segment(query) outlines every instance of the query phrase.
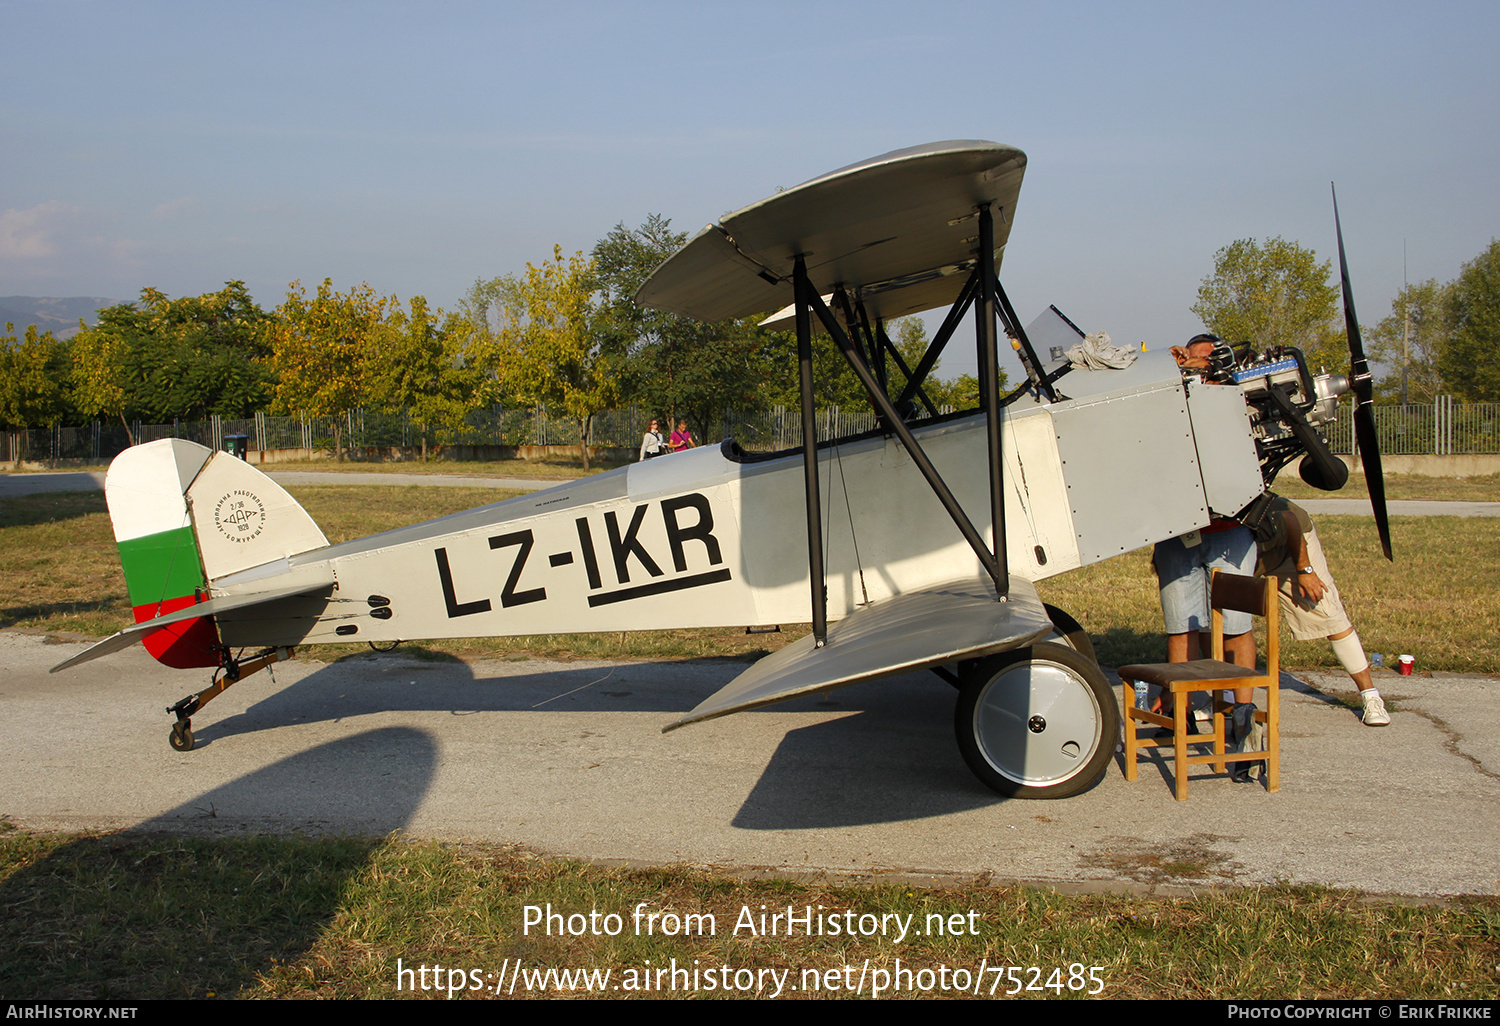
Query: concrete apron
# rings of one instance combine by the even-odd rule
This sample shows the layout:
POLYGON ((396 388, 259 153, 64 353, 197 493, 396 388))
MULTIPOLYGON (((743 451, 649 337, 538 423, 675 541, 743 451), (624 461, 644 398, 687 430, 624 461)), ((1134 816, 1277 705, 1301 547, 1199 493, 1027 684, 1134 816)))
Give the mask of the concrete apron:
POLYGON ((297 832, 380 835, 399 829, 418 837, 521 843, 544 852, 609 863, 683 863, 805 877, 1032 882, 1068 889, 1173 893, 1289 881, 1397 895, 1499 894, 1500 679, 1477 675, 1377 672, 1394 722, 1378 730, 1360 724, 1346 676, 1322 672, 1284 674, 1281 791, 1210 776, 1193 779, 1188 802, 1174 801, 1169 763, 1142 765, 1139 781, 1126 783, 1118 758, 1094 790, 1064 802, 1009 801, 987 790, 968 773, 953 742, 954 689, 926 672, 865 684, 663 734, 659 728, 737 675, 743 664, 727 662, 425 662, 403 654, 356 653, 333 665, 297 660, 245 679, 193 719, 199 747, 189 754, 169 749, 167 704, 206 685, 206 673, 162 668, 138 648, 54 676, 46 670, 81 647, 31 632, 0 631, 1 812, 17 827, 68 830, 138 829, 213 834, 297 832))

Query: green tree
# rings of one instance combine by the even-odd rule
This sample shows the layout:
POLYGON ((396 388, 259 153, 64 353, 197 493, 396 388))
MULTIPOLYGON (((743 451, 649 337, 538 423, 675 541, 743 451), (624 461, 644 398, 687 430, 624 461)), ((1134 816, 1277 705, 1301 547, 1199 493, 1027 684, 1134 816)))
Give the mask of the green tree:
POLYGON ((599 326, 614 351, 627 355, 623 382, 627 396, 669 419, 686 418, 702 440, 712 441, 725 415, 731 411, 749 412, 763 407, 761 388, 766 375, 765 351, 769 337, 748 321, 701 322, 663 312, 643 309, 634 302, 634 295, 650 273, 685 242, 686 234, 671 231, 669 220, 653 214, 636 230, 619 223, 592 251, 601 299, 599 326))
POLYGON ((465 362, 463 344, 468 337, 468 323, 458 316, 444 319, 442 310, 430 311, 424 296, 416 296, 411 299, 409 315, 394 296, 390 300, 387 319, 374 330, 373 354, 368 363, 367 393, 371 401, 390 410, 408 409, 421 430, 421 458, 426 461, 431 430, 459 428, 472 400, 475 376, 465 362))
MULTIPOLYGON (((974 375, 966 373, 950 380, 934 382, 928 389, 929 396, 937 406, 949 405, 958 410, 979 408, 981 400, 978 378, 974 375)), ((1000 381, 999 386, 1002 396, 1007 389, 1008 375, 1004 369, 999 369, 1000 381)))
POLYGON ((460 330, 463 340, 464 359, 473 376, 473 401, 475 405, 513 405, 522 401, 506 393, 501 371, 502 351, 500 335, 510 278, 498 277, 490 280, 478 279, 461 300, 454 318, 462 322, 460 330))
MULTIPOLYGON (((936 377, 936 366, 923 387, 932 402, 938 406, 948 405, 960 410, 976 408, 981 404, 978 380, 974 375, 965 373, 954 379, 944 380, 936 377)), ((895 344, 909 368, 914 369, 929 344, 925 323, 920 317, 908 317, 897 320, 895 344)), ((897 394, 906 384, 905 376, 892 366, 892 392, 897 394)), ((998 388, 1001 395, 1005 394, 1008 384, 1008 373, 1001 367, 998 374, 998 388)), ((1002 334, 1000 345, 1006 344, 1002 334)), ((999 355, 1004 358, 1003 349, 999 355)))
POLYGON ((1249 341, 1260 347, 1276 344, 1294 345, 1303 350, 1314 373, 1319 367, 1340 368, 1348 367, 1348 353, 1341 325, 1338 288, 1329 283, 1330 261, 1318 262, 1314 251, 1277 237, 1262 245, 1254 239, 1238 240, 1215 253, 1213 273, 1204 279, 1198 292, 1198 302, 1191 308, 1209 331, 1231 342, 1249 341))
MULTIPOLYGON (((872 409, 872 404, 861 382, 830 336, 815 327, 811 342, 814 373, 814 402, 818 407, 833 406, 849 409, 872 409)), ((795 331, 768 332, 767 347, 769 374, 762 390, 768 405, 781 405, 793 408, 800 407, 799 359, 795 331)), ((890 380, 901 379, 897 371, 890 380)))
MULTIPOLYGON (((850 409, 870 408, 872 404, 859 379, 829 336, 817 331, 813 336, 814 394, 817 406, 836 405, 850 409)), ((796 342, 793 332, 781 332, 771 338, 773 370, 765 389, 771 403, 797 407, 800 402, 796 342)), ((922 387, 935 406, 950 405, 958 409, 978 407, 979 399, 978 380, 967 374, 946 382, 937 377, 935 368, 922 387)), ((928 345, 925 322, 919 317, 900 318, 887 327, 887 332, 909 368, 915 369, 928 345)), ((906 386, 907 379, 894 360, 887 357, 887 390, 894 400, 906 386)), ((1004 391, 1007 379, 1006 371, 1000 370, 1000 389, 1004 391)), ((926 416, 926 409, 919 406, 919 416, 926 416)))
POLYGON ((1446 307, 1449 333, 1438 363, 1444 384, 1460 399, 1469 402, 1500 401, 1500 241, 1492 241, 1486 250, 1464 266, 1459 276, 1450 287, 1446 307))
POLYGON ((50 330, 39 334, 35 325, 29 325, 20 338, 16 337, 14 325, 7 322, 5 336, 0 341, 0 426, 18 431, 33 426, 54 426, 61 421, 67 409, 62 383, 66 376, 66 353, 64 345, 56 340, 50 330))
POLYGON ((152 342, 145 354, 150 362, 137 375, 148 387, 141 399, 155 417, 205 417, 211 414, 241 418, 264 406, 270 395, 269 371, 264 360, 270 354, 264 336, 270 318, 252 301, 243 282, 231 281, 219 292, 173 300, 155 289, 144 289, 141 296, 145 332, 152 342))
POLYGON ((469 294, 486 296, 483 324, 492 326, 493 345, 475 348, 477 353, 488 349, 492 380, 500 393, 529 404, 540 403, 564 409, 578 424, 583 466, 589 468, 588 442, 593 416, 618 404, 626 355, 617 348, 613 334, 602 328, 595 265, 580 252, 564 260, 560 246, 555 246, 553 259, 538 267, 528 263, 525 273, 478 284, 469 294))
POLYGON ((1448 287, 1430 279, 1424 282, 1405 286, 1391 303, 1391 314, 1365 333, 1368 355, 1393 369, 1378 385, 1378 393, 1384 401, 1401 402, 1402 367, 1408 352, 1406 402, 1431 403, 1444 387, 1439 365, 1442 350, 1448 339, 1448 287))
POLYGON ((124 303, 102 311, 94 328, 82 328, 73 339, 73 364, 69 375, 74 404, 85 416, 135 416, 154 421, 209 416, 245 416, 264 405, 271 392, 265 332, 270 317, 253 302, 242 282, 232 281, 217 293, 174 299, 151 287, 143 289, 139 303, 124 303))
POLYGON ((72 404, 83 417, 119 417, 131 445, 136 441, 126 414, 131 402, 130 355, 130 340, 117 331, 82 329, 71 340, 69 374, 72 404))
MULTIPOLYGON (((333 291, 331 279, 325 279, 311 300, 299 282, 293 282, 266 334, 277 376, 273 409, 280 413, 336 417, 362 404, 368 397, 366 377, 372 351, 371 343, 382 325, 388 300, 380 296, 365 282, 344 294, 333 291)), ((335 459, 343 460, 342 422, 334 419, 335 459)))

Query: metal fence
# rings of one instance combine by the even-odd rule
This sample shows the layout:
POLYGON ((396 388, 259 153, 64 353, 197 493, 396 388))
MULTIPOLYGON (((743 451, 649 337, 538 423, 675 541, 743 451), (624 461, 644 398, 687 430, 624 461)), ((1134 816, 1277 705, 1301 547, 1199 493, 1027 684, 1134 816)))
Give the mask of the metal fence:
MULTIPOLYGON (((1500 403, 1454 403, 1452 396, 1439 396, 1433 404, 1380 405, 1373 408, 1380 453, 1387 455, 1424 455, 1489 454, 1500 453, 1500 403)), ((1340 405, 1337 420, 1324 428, 1334 453, 1351 456, 1356 450, 1351 404, 1345 402, 1340 405)))
MULTIPOLYGON (((206 420, 151 424, 133 423, 129 429, 138 444, 170 437, 188 439, 215 449, 223 448, 225 436, 244 435, 251 450, 286 449, 333 450, 337 442, 347 449, 421 446, 423 425, 407 411, 357 409, 336 417, 273 416, 262 413, 240 420, 212 417, 206 420)), ((578 445, 581 428, 576 418, 544 408, 508 409, 496 407, 469 411, 460 427, 431 428, 428 432, 428 447, 447 445, 578 445)), ((37 429, 0 435, 0 460, 109 459, 132 443, 124 425, 97 421, 85 426, 37 429)), ((747 450, 766 452, 800 445, 801 420, 798 409, 778 406, 764 412, 726 415, 703 443, 734 437, 747 450)), ((634 405, 597 414, 589 425, 589 445, 603 447, 637 448, 652 416, 664 417, 634 405)), ((819 440, 872 430, 876 423, 872 410, 828 406, 816 414, 819 440)))
MULTIPOLYGON (((242 420, 218 418, 162 424, 132 424, 128 435, 124 424, 95 421, 87 425, 0 433, 0 460, 108 460, 132 443, 171 437, 189 439, 214 449, 223 448, 225 435, 245 435, 251 450, 282 449, 333 450, 337 441, 347 449, 420 446, 423 426, 406 412, 357 409, 336 417, 273 416, 260 413, 242 420)), ((1500 403, 1457 404, 1448 395, 1429 405, 1375 406, 1375 420, 1383 454, 1500 454, 1500 403)), ((428 430, 428 445, 579 445, 579 425, 573 417, 543 408, 509 409, 497 407, 469 411, 460 427, 428 430)), ((715 443, 731 436, 749 451, 775 451, 800 445, 801 421, 797 407, 776 406, 766 411, 728 415, 700 442, 715 443)), ((634 405, 594 416, 589 429, 589 445, 636 449, 653 412, 634 405)), ((828 406, 816 412, 819 440, 873 430, 876 419, 871 409, 828 406)), ((1349 455, 1355 451, 1351 407, 1347 400, 1325 430, 1334 453, 1349 455)))

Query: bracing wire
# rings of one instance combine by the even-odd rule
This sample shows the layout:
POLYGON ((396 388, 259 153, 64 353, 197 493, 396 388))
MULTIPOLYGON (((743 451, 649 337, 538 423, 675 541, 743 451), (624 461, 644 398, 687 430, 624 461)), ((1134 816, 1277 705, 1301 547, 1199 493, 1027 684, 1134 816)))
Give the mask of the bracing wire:
MULTIPOLYGON (((848 494, 840 447, 834 442, 834 454, 840 473, 840 478, 845 500, 846 511, 849 521, 850 530, 860 587, 863 605, 869 605, 869 599, 863 572, 862 561, 859 554, 857 536, 852 515, 852 506, 848 494)), ((832 517, 830 515, 830 527, 832 517)))

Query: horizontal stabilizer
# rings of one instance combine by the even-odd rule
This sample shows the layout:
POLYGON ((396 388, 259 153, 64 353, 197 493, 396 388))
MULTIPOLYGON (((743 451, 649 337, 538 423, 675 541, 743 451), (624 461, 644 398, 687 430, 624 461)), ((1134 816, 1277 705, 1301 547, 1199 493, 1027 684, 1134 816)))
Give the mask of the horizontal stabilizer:
POLYGON ((266 591, 216 598, 186 607, 180 610, 134 624, 53 667, 50 672, 57 672, 103 656, 127 647, 155 631, 176 623, 250 607, 330 588, 335 582, 330 572, 324 579, 304 579, 297 585, 266 591))
POLYGON ((666 726, 664 731, 794 697, 882 677, 1022 647, 1047 636, 1054 628, 1033 583, 1012 575, 1007 601, 997 601, 989 578, 955 582, 901 595, 858 610, 829 626, 826 646, 816 649, 811 634, 762 659, 684 717, 666 726))

